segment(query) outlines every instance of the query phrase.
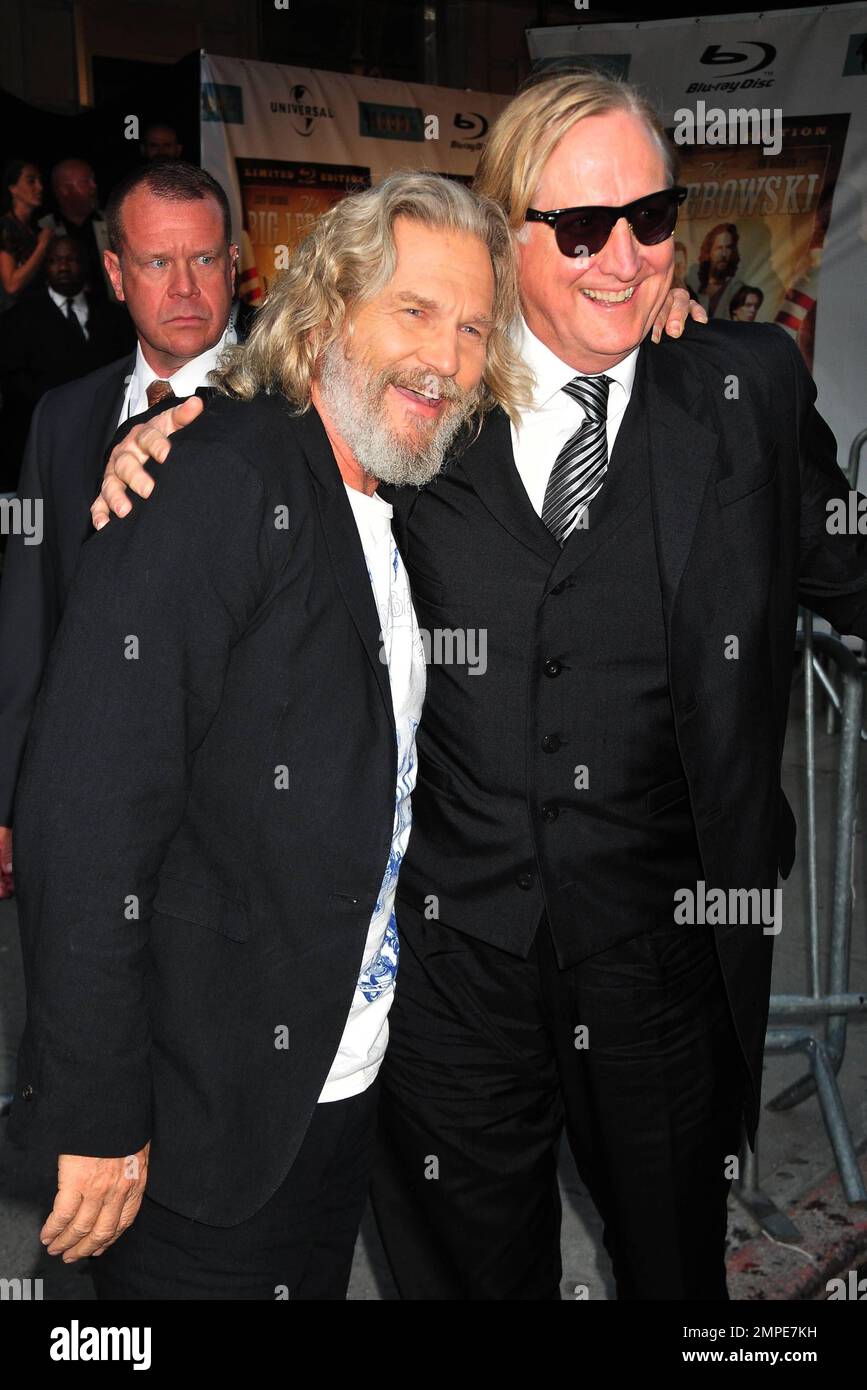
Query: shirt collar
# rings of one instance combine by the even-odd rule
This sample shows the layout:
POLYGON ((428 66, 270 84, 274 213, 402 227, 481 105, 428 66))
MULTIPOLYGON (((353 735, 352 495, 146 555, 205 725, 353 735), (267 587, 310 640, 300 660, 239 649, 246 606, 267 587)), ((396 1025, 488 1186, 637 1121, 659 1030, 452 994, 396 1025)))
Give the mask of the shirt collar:
POLYGON ((74 305, 87 309, 87 301, 83 290, 73 296, 65 296, 60 294, 48 285, 47 288, 49 296, 62 312, 66 313, 66 308, 67 298, 71 298, 74 305))
MULTIPOLYGON (((525 319, 521 316, 517 326, 514 341, 518 351, 534 377, 532 409, 539 410, 554 399, 575 376, 588 375, 580 372, 558 357, 527 326, 525 319)), ((634 382, 638 352, 638 346, 613 367, 606 368, 604 374, 621 388, 628 403, 634 382)))
POLYGON ((180 398, 194 394, 198 387, 207 384, 207 376, 216 367, 218 359, 226 344, 227 334, 225 329, 223 333, 215 345, 187 363, 168 378, 160 377, 150 366, 145 359, 139 341, 136 351, 136 357, 131 386, 131 399, 134 400, 145 394, 149 385, 155 380, 168 380, 176 397, 180 398))

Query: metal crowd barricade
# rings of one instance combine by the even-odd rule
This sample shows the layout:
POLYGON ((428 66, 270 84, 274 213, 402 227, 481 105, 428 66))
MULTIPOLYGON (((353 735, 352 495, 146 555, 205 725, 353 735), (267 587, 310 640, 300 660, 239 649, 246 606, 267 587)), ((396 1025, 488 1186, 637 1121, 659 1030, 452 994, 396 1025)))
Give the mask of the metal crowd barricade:
MULTIPOLYGON (((849 971, 853 897, 853 869, 863 698, 863 674, 856 656, 837 636, 813 631, 812 615, 804 611, 795 644, 802 651, 805 688, 805 819, 807 902, 807 994, 771 996, 766 1052, 804 1052, 810 1070, 767 1103, 768 1110, 789 1110, 815 1092, 847 1201, 851 1204, 867 1201, 854 1143, 837 1082, 845 1051, 848 1014, 867 1012, 867 992, 850 992, 849 971), (828 947, 827 989, 822 988, 822 946, 818 902, 815 742, 815 679, 817 675, 839 712, 840 726, 833 841, 833 870, 828 947), (840 694, 818 661, 819 654, 836 666, 841 684, 840 694)), ((771 1236, 791 1240, 799 1235, 795 1227, 758 1185, 758 1143, 753 1154, 744 1142, 737 1195, 771 1236)))

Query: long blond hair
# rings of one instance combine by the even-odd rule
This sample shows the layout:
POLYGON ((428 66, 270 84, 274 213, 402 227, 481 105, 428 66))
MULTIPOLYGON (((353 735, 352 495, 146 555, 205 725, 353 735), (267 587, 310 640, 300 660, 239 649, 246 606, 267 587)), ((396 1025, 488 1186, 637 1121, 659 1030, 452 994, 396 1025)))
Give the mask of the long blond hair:
POLYGON ((506 220, 496 203, 441 175, 414 171, 393 172, 371 189, 347 196, 321 217, 292 255, 287 269, 276 279, 244 345, 229 349, 211 380, 225 394, 248 400, 260 391, 281 393, 302 413, 310 406, 311 388, 320 356, 341 334, 348 311, 378 295, 396 270, 395 219, 402 215, 434 228, 472 234, 489 250, 495 279, 494 325, 488 339, 486 361, 477 410, 478 418, 498 402, 516 420, 519 407, 529 404, 531 381, 509 335, 519 309, 514 253, 506 220))
POLYGON ((586 117, 621 110, 640 118, 659 147, 670 184, 677 183, 678 157, 654 108, 637 87, 590 69, 556 74, 530 81, 512 100, 493 125, 477 169, 472 189, 503 207, 513 232, 522 230, 527 209, 532 204, 544 167, 555 147, 572 126, 586 117))

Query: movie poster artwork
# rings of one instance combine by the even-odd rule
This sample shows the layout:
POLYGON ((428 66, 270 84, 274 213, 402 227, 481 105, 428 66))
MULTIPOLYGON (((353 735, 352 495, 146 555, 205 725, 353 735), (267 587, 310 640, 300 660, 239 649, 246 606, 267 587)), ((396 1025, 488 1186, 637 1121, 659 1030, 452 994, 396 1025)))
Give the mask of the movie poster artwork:
POLYGON ((834 191, 843 154, 849 119, 848 114, 783 119, 781 153, 767 156, 759 145, 728 146, 707 144, 679 147, 681 162, 680 183, 690 189, 675 230, 675 283, 685 285, 713 317, 749 322, 776 322, 796 338, 808 368, 812 369, 823 250, 831 218, 834 191))
POLYGON ((246 302, 259 303, 296 247, 321 215, 348 194, 371 186, 370 168, 363 166, 236 157, 235 162, 243 210, 244 230, 241 247, 241 293, 246 302))

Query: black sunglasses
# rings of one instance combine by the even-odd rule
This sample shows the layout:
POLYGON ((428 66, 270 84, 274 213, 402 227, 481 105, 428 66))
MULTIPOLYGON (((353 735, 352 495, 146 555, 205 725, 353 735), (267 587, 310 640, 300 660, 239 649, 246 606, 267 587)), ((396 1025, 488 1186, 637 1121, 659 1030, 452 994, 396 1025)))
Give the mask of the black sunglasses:
POLYGON ((563 255, 569 257, 595 255, 603 249, 617 221, 625 217, 638 241, 644 245, 658 245, 673 233, 677 220, 679 206, 687 196, 688 188, 674 186, 634 201, 622 207, 590 206, 543 211, 528 208, 525 221, 542 222, 554 229, 558 248, 563 255))

